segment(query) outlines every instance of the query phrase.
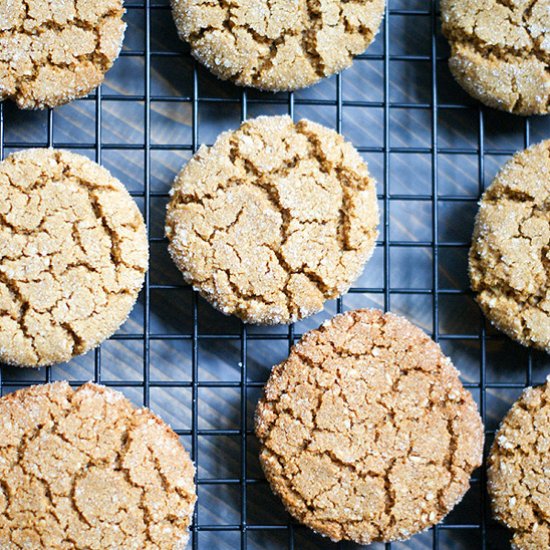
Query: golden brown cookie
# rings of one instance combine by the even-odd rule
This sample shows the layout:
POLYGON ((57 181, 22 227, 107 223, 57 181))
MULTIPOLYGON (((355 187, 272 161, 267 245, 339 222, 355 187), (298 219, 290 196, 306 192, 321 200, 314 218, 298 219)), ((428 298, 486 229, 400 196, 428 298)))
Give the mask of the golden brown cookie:
POLYGON ((21 108, 38 109, 57 106, 86 95, 100 84, 120 52, 126 26, 122 19, 124 12, 121 0, 0 0, 0 101, 11 97, 21 108))
POLYGON ((513 548, 520 550, 540 550, 550 548, 550 466, 549 462, 550 440, 550 387, 548 382, 536 388, 527 388, 505 417, 495 437, 488 461, 488 488, 495 517, 514 532, 512 543, 513 548))
POLYGON ((468 488, 471 473, 482 462, 483 426, 472 396, 462 387, 458 372, 431 339, 404 318, 377 310, 364 309, 338 315, 318 329, 307 333, 292 350, 288 359, 274 368, 256 411, 256 433, 260 441, 260 460, 267 479, 290 513, 301 522, 333 540, 351 540, 361 544, 405 539, 439 522, 461 499, 468 488))
POLYGON ((444 33, 451 45, 450 69, 457 81, 470 95, 491 107, 522 115, 549 113, 550 96, 550 0, 441 0, 441 10, 444 33))
POLYGON ((122 184, 110 175, 108 171, 81 155, 49 149, 33 149, 11 155, 0 164, 0 361, 20 366, 41 366, 66 361, 93 348, 116 331, 126 319, 136 300, 143 283, 148 263, 148 246, 145 226, 139 209, 122 184))
POLYGON ((502 169, 482 197, 476 220, 469 257, 469 269, 472 288, 477 294, 477 301, 484 313, 495 326, 523 345, 550 351, 550 295, 549 291, 550 251, 550 139, 515 155, 502 169))
POLYGON ((258 118, 244 123, 238 130, 222 134, 211 149, 203 146, 175 180, 166 220, 166 233, 170 241, 170 253, 186 280, 217 308, 227 314, 235 314, 246 322, 265 324, 290 323, 321 310, 325 301, 343 294, 359 274, 374 248, 378 218, 375 185, 357 151, 336 132, 303 119, 295 125, 288 116, 258 118))
POLYGON ((285 91, 299 89, 313 84, 323 78, 339 72, 351 65, 354 56, 363 52, 373 40, 381 23, 384 11, 384 0, 234 0, 230 2, 211 2, 207 0, 171 0, 173 15, 181 39, 189 42, 192 54, 219 78, 232 81, 241 86, 251 86, 268 91, 285 91))
POLYGON ((27 549, 88 550, 118 549, 131 550, 181 550, 186 546, 195 501, 194 468, 177 435, 159 418, 147 409, 136 409, 121 393, 90 383, 74 391, 65 381, 23 389, 0 399, 0 548, 7 550, 27 549))

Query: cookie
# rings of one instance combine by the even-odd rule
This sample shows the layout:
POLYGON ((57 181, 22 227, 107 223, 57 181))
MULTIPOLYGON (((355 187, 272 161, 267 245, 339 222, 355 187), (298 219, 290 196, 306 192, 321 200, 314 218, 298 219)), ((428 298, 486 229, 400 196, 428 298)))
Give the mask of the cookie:
POLYGON ((439 522, 461 499, 468 488, 471 472, 481 464, 484 434, 481 420, 472 397, 462 386, 458 372, 433 341, 404 318, 377 310, 363 309, 336 316, 317 330, 309 332, 292 349, 288 359, 274 368, 257 407, 255 426, 260 443, 260 462, 273 491, 297 520, 335 541, 350 540, 361 544, 405 539, 439 522))
POLYGON ((542 386, 527 389, 506 415, 495 437, 488 460, 488 489, 494 516, 513 531, 512 547, 519 550, 538 550, 550 547, 550 479, 548 467, 548 454, 550 446, 550 387, 548 382, 542 386))
POLYGON ((441 0, 442 29, 451 46, 450 69, 458 83, 472 96, 488 106, 521 115, 546 114, 550 109, 550 0, 441 0))
POLYGON ((469 270, 472 289, 483 312, 494 325, 515 340, 526 346, 531 346, 550 352, 550 295, 549 291, 550 257, 550 139, 515 155, 502 169, 481 198, 479 211, 477 215, 469 257, 469 270))
POLYGON ((66 361, 93 348, 115 332, 131 311, 143 283, 148 263, 148 246, 145 226, 138 208, 122 184, 101 167, 81 155, 49 149, 33 149, 11 155, 0 164, 0 361, 14 365, 38 367, 66 361))
POLYGON ((61 105, 87 94, 101 84, 105 74, 119 55, 126 26, 122 19, 124 12, 121 0, 24 0, 0 0, 0 101, 11 97, 21 109, 40 109, 61 105))
POLYGON ((128 550, 180 550, 186 546, 195 501, 194 468, 177 435, 159 418, 147 409, 136 409, 121 393, 90 383, 74 391, 65 381, 22 389, 0 399, 0 548, 5 550, 49 548, 62 550, 118 548, 128 550))
POLYGON ((166 218, 166 232, 172 257, 188 282, 216 307, 226 314, 233 314, 250 323, 267 324, 291 323, 321 310, 325 301, 343 294, 359 274, 374 248, 378 218, 375 185, 357 151, 337 133, 307 120, 294 124, 288 116, 258 118, 244 123, 236 131, 223 133, 211 148, 203 146, 175 179, 166 218))
POLYGON ((289 91, 309 86, 350 66, 354 56, 363 52, 373 41, 384 14, 384 0, 292 0, 234 0, 230 2, 209 2, 205 0, 171 0, 173 15, 180 38, 190 44, 192 54, 222 80, 231 80, 239 86, 249 86, 270 91, 289 91))

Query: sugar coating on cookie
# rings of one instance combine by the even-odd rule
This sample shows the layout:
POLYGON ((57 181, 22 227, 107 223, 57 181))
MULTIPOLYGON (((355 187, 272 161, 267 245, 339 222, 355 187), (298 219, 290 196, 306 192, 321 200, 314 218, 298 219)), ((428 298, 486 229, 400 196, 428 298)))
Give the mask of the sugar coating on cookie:
POLYGON ((226 314, 233 314, 250 323, 272 324, 293 322, 321 310, 325 301, 343 294, 359 274, 374 248, 378 218, 375 184, 358 152, 336 132, 306 120, 294 124, 288 116, 259 118, 246 122, 236 131, 223 133, 211 148, 203 146, 175 180, 166 220, 166 233, 170 241, 169 250, 187 282, 195 286, 205 298, 226 314))
POLYGON ((288 359, 274 368, 256 410, 256 433, 260 441, 260 461, 271 487, 294 517, 316 531, 335 540, 351 540, 361 544, 405 539, 439 522, 461 499, 468 488, 471 473, 482 462, 483 426, 474 401, 459 381, 459 373, 431 339, 404 318, 376 310, 356 310, 335 317, 317 330, 307 333, 291 351, 288 359))
POLYGON ((470 95, 491 107, 522 115, 549 113, 550 99, 550 0, 441 0, 441 8, 443 31, 451 45, 450 69, 456 79, 470 95))
POLYGON ((476 220, 469 257, 469 268, 471 284, 481 309, 494 325, 515 340, 524 345, 550 351, 550 291, 549 287, 550 249, 550 139, 515 155, 502 169, 482 197, 476 220))
POLYGON ((234 0, 230 2, 211 2, 207 0, 171 0, 174 19, 181 39, 189 42, 193 55, 220 78, 233 80, 236 84, 274 91, 286 91, 306 87, 351 65, 354 56, 363 52, 374 39, 383 16, 385 0, 234 0))
POLYGON ((100 550, 105 548, 183 550, 188 540, 188 531, 195 502, 194 467, 176 434, 159 418, 147 409, 136 409, 121 393, 90 383, 74 391, 65 381, 23 389, 0 399, 0 548, 7 550, 30 548, 83 549, 100 550))
POLYGON ((548 382, 536 388, 527 388, 519 399, 508 412, 495 436, 488 460, 488 487, 494 516, 514 532, 512 542, 513 548, 520 550, 538 550, 550 547, 550 476, 548 460, 550 448, 550 386, 548 382))
POLYGON ((148 263, 148 246, 145 226, 139 209, 122 184, 106 170, 85 157, 64 151, 41 149, 33 149, 11 155, 0 164, 0 361, 20 366, 41 366, 66 361, 93 348, 116 331, 126 319, 136 300, 143 283, 148 263))
POLYGON ((86 95, 100 84, 120 52, 126 26, 122 19, 124 12, 121 0, 0 0, 0 100, 11 98, 23 109, 38 109, 57 106, 86 95))

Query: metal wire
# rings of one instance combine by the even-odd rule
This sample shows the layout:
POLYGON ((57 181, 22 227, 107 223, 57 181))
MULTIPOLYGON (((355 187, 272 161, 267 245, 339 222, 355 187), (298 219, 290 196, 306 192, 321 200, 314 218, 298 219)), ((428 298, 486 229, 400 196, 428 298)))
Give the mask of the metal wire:
MULTIPOLYGON (((141 2, 126 2, 126 8, 144 13, 145 39, 143 49, 124 50, 121 55, 144 59, 144 94, 124 95, 107 94, 100 89, 82 101, 95 103, 95 141, 87 143, 54 141, 56 113, 50 109, 47 116, 46 141, 36 140, 31 145, 95 151, 95 160, 101 164, 104 150, 135 150, 143 154, 144 189, 131 195, 143 199, 144 218, 150 229, 151 200, 166 197, 166 193, 154 191, 151 184, 151 155, 155 150, 195 151, 199 148, 199 108, 204 104, 240 105, 241 120, 248 118, 249 107, 257 104, 286 106, 290 116, 294 117, 295 109, 302 106, 335 107, 335 129, 342 132, 344 108, 353 107, 364 109, 383 109, 383 142, 381 146, 357 145, 359 152, 381 154, 383 159, 380 200, 383 219, 378 246, 383 252, 383 286, 351 288, 350 294, 380 295, 386 310, 392 309, 392 298, 401 294, 431 297, 432 337, 439 342, 470 342, 479 344, 479 382, 465 383, 466 387, 479 394, 480 411, 485 421, 488 409, 487 394, 490 390, 516 390, 531 384, 533 379, 533 354, 528 353, 525 382, 490 382, 487 378, 487 344, 504 339, 501 335, 488 334, 484 320, 468 334, 439 333, 441 296, 467 296, 471 292, 465 288, 441 288, 439 273, 440 255, 445 250, 466 250, 470 243, 440 239, 440 205, 456 202, 475 202, 478 198, 439 193, 439 160, 441 155, 477 155, 479 194, 485 187, 485 159, 489 156, 506 156, 516 152, 510 148, 486 147, 485 110, 473 102, 465 104, 440 102, 438 94, 438 71, 445 58, 438 50, 437 31, 439 24, 435 0, 430 3, 429 9, 387 9, 382 31, 383 54, 364 53, 359 59, 383 62, 383 101, 345 100, 342 91, 342 76, 337 76, 335 99, 306 99, 291 93, 286 96, 249 97, 246 89, 236 98, 201 97, 197 63, 191 64, 191 96, 156 95, 152 93, 152 59, 188 56, 180 51, 155 51, 151 39, 152 17, 169 6, 145 0, 141 2), (144 144, 102 143, 104 101, 143 102, 144 144), (161 102, 190 103, 192 120, 191 143, 157 144, 151 138, 151 108, 154 103, 161 102), (419 195, 391 194, 389 182, 392 156, 396 154, 428 154, 431 159, 431 192, 419 195), (391 62, 429 63, 431 74, 431 98, 429 102, 392 102, 390 96, 391 62), (430 206, 432 239, 411 242, 391 238, 391 205, 393 201, 412 201, 426 202, 430 206), (429 17, 432 35, 429 55, 390 55, 390 17, 429 17), (391 286, 391 250, 424 247, 431 251, 431 285, 419 288, 391 286), (393 109, 430 111, 430 145, 423 147, 397 147, 390 143, 390 118, 393 109), (478 113, 478 147, 444 147, 439 145, 438 122, 441 109, 478 113)), ((251 477, 247 457, 252 429, 247 423, 249 391, 262 386, 263 381, 249 380, 247 360, 249 343, 260 340, 288 342, 288 348, 302 335, 291 325, 285 333, 250 332, 243 323, 238 333, 219 333, 199 331, 199 300, 194 290, 179 284, 152 283, 148 273, 142 296, 144 311, 142 332, 115 334, 111 340, 137 341, 143 344, 142 379, 105 381, 102 374, 102 347, 94 351, 94 380, 113 387, 138 388, 143 392, 143 404, 149 406, 152 388, 188 388, 191 392, 191 428, 177 430, 179 435, 189 438, 191 455, 200 471, 199 436, 235 437, 239 439, 240 467, 237 477, 197 478, 198 487, 221 485, 235 486, 239 488, 238 522, 204 523, 196 509, 192 529, 192 549, 206 549, 199 535, 206 532, 238 532, 240 536, 237 546, 244 550, 249 546, 249 534, 258 531, 280 531, 286 534, 286 546, 290 549, 299 548, 297 535, 306 529, 285 516, 276 524, 253 523, 248 516, 250 487, 265 484, 265 479, 251 477), (192 327, 190 331, 173 333, 155 332, 151 326, 151 293, 158 290, 167 291, 177 290, 192 293, 192 327), (230 429, 199 429, 200 392, 202 388, 235 389, 239 391, 240 419, 238 427, 230 429), (239 380, 199 380, 199 344, 214 340, 238 343, 241 367, 239 380), (191 380, 156 380, 151 375, 151 342, 160 341, 188 341, 191 345, 191 380)), ((472 507, 476 521, 456 523, 449 519, 431 530, 429 546, 436 550, 442 548, 502 548, 502 542, 495 542, 497 526, 491 521, 485 490, 485 474, 483 469, 474 476, 472 484, 478 489, 472 507)), ((5 393, 23 385, 52 381, 52 368, 46 368, 44 378, 9 379, 0 371, 0 390, 5 393)), ((0 102, 0 159, 4 158, 5 150, 29 147, 27 142, 6 139, 5 106, 0 102)), ((530 120, 524 119, 524 146, 530 145, 530 120)), ((413 541, 399 544, 412 548, 426 547, 426 543, 413 541)), ((150 244, 164 243, 164 238, 152 236, 149 229, 150 244)), ((343 311, 343 300, 337 300, 336 311, 343 311)), ((86 380, 72 380, 71 384, 77 386, 86 380)), ((387 550, 398 546, 386 543, 387 550)), ((487 430, 488 438, 492 436, 494 430, 487 430)), ((499 531, 498 540, 506 540, 499 531)))

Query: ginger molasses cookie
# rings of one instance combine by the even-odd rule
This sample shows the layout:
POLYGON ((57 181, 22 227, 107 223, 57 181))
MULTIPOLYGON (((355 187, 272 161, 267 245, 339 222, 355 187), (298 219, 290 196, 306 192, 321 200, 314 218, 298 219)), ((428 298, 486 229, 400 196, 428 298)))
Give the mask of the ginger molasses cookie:
POLYGON ((198 289, 203 296, 224 313, 237 315, 246 322, 264 324, 290 323, 321 310, 325 301, 343 294, 359 274, 374 248, 378 218, 375 185, 357 151, 336 132, 306 120, 294 124, 288 116, 259 118, 246 122, 236 131, 223 133, 211 148, 202 147, 175 180, 166 220, 166 233, 170 241, 169 250, 186 281, 198 289))
POLYGON ((185 547, 195 501, 194 468, 177 435, 159 418, 147 409, 136 409, 121 393, 90 383, 74 391, 65 381, 19 390, 0 399, 0 547, 7 550, 26 549, 91 549, 122 548, 130 550, 180 550, 185 547))
POLYGON ((549 287, 550 261, 550 139, 515 155, 502 169, 482 197, 476 220, 469 257, 469 269, 472 288, 477 294, 477 301, 484 313, 495 326, 523 345, 550 351, 550 291, 549 287))
POLYGON ((441 0, 441 9, 444 33, 451 45, 450 69, 457 81, 470 95, 491 107, 522 115, 545 114, 549 112, 550 100, 550 0, 441 0))
POLYGON ((495 437, 488 460, 488 486, 494 516, 514 532, 512 543, 513 548, 520 550, 539 550, 550 547, 550 485, 549 466, 550 430, 550 387, 548 382, 542 386, 526 389, 521 397, 512 407, 504 419, 495 437))
POLYGON ((11 155, 0 164, 0 361, 19 366, 41 366, 66 361, 93 348, 116 331, 126 319, 136 300, 143 283, 148 263, 148 245, 144 222, 137 206, 122 184, 101 167, 83 156, 63 151, 40 149, 33 149, 11 155))
POLYGON ((0 100, 11 98, 22 108, 33 109, 57 106, 86 95, 100 84, 120 52, 126 26, 122 19, 124 11, 121 0, 38 0, 0 0, 0 100))
POLYGON ((374 39, 383 17, 385 0, 255 0, 234 0, 230 2, 207 2, 203 0, 171 0, 174 19, 181 39, 190 43, 192 54, 219 78, 232 81, 241 86, 250 86, 269 91, 285 91, 299 89, 313 84, 323 78, 339 72, 351 65, 354 56, 363 52, 374 39))
POLYGON ((274 368, 256 411, 256 433, 260 441, 260 461, 271 487, 294 517, 316 531, 335 540, 351 540, 361 544, 405 539, 439 522, 461 499, 468 488, 471 472, 481 464, 484 434, 481 420, 471 395, 462 387, 458 372, 431 339, 404 318, 377 310, 364 309, 338 315, 318 329, 308 333, 293 348, 288 359, 274 368))

